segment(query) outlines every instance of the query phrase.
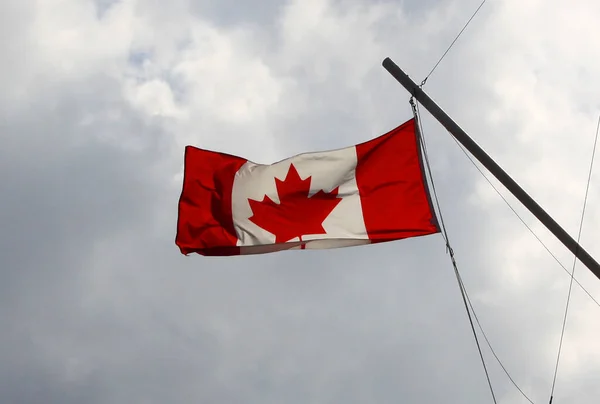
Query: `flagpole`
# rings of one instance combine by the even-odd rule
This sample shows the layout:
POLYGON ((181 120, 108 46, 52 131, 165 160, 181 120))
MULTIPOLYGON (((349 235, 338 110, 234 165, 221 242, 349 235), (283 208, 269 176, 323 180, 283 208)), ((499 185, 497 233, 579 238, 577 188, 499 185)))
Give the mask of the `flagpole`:
POLYGON ((411 79, 389 58, 386 58, 381 65, 401 84, 405 87, 407 91, 443 125, 455 139, 459 142, 485 167, 551 232, 600 280, 600 264, 592 257, 533 199, 473 140, 411 79))

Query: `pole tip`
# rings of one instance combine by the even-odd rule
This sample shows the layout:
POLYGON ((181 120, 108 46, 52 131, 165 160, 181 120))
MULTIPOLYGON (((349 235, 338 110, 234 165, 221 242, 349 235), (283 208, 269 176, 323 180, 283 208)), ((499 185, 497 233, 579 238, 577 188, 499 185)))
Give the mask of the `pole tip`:
POLYGON ((395 63, 388 57, 387 57, 383 60, 382 65, 383 67, 387 69, 395 67, 395 63))

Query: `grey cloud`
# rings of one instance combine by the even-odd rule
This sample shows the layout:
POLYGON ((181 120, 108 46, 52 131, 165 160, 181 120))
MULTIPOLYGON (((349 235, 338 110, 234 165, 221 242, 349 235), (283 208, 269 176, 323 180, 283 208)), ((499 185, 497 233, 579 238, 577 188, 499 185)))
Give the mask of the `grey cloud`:
MULTIPOLYGON (((174 244, 176 208, 181 183, 175 179, 182 166, 181 129, 174 118, 158 117, 130 106, 123 96, 122 82, 95 74, 78 81, 65 79, 38 88, 28 103, 0 109, 1 134, 0 165, 2 205, 0 212, 0 401, 35 403, 236 402, 253 403, 360 402, 455 403, 491 401, 443 241, 439 235, 385 244, 330 251, 308 251, 226 259, 181 256, 174 244)), ((307 54, 300 62, 276 47, 262 55, 276 79, 289 78, 298 85, 294 93, 288 87, 265 123, 237 122, 222 125, 205 110, 193 111, 198 142, 252 152, 255 156, 271 145, 280 156, 306 151, 346 146, 379 134, 410 117, 406 93, 378 64, 388 54, 418 79, 447 44, 431 33, 431 44, 415 44, 405 31, 395 37, 380 34, 394 32, 396 25, 391 17, 378 25, 374 51, 368 41, 350 44, 375 60, 346 59, 353 49, 328 60, 324 55, 345 38, 314 39, 293 49, 307 54), (323 76, 316 73, 315 62, 322 61, 338 68, 323 76), (296 106, 299 112, 291 115, 287 108, 296 106)), ((568 279, 539 248, 517 267, 535 274, 536 283, 520 289, 508 279, 511 263, 496 245, 526 232, 503 206, 487 207, 476 197, 478 175, 436 123, 424 112, 424 123, 437 186, 456 255, 471 297, 491 341, 509 369, 537 403, 548 390, 553 362, 548 345, 555 346, 568 279)), ((468 42, 457 47, 426 88, 482 145, 495 146, 494 136, 513 131, 514 127, 492 128, 485 113, 499 101, 481 89, 487 73, 479 54, 469 53, 468 42)), ((233 26, 249 21, 258 25, 281 18, 273 3, 228 11, 225 4, 193 3, 198 15, 233 26)), ((594 402, 593 363, 588 362, 576 374, 564 372, 559 394, 578 402, 594 402)), ((488 353, 484 350, 498 394, 506 402, 522 402, 488 353)), ((448 6, 447 2, 427 2, 427 7, 448 6)), ((405 8, 416 12, 418 4, 408 2, 405 8)), ((334 11, 344 12, 343 1, 334 11)))
POLYGON ((227 0, 218 2, 213 2, 209 0, 192 1, 191 7, 192 11, 198 15, 226 26, 234 26, 238 24, 257 24, 269 26, 275 22, 281 8, 285 6, 286 2, 277 0, 267 0, 256 3, 248 2, 237 2, 233 0, 227 0))

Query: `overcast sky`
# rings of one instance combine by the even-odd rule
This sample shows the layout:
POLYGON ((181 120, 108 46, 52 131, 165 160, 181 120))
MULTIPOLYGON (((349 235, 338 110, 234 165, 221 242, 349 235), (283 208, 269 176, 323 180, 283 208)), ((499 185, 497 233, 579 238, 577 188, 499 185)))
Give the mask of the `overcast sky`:
MULTIPOLYGON (((0 402, 9 404, 136 403, 486 403, 492 401, 443 239, 438 235, 363 247, 224 258, 181 255, 174 242, 185 144, 239 155, 260 163, 270 163, 298 153, 344 147, 376 137, 412 117, 407 93, 380 65, 387 55, 416 80, 422 80, 479 4, 481 0, 275 0, 253 1, 225 0, 1 0, 0 15, 0 402)), ((600 102, 600 3, 596 0, 489 0, 423 88, 573 236, 577 234, 600 102)), ((483 179, 440 125, 423 109, 424 131, 444 217, 465 285, 493 347, 516 382, 537 403, 548 403, 569 278, 483 179)), ((553 403, 597 403, 600 395, 600 308, 576 286, 572 299, 553 403)), ((593 256, 600 257, 600 241, 595 237, 600 221, 600 170, 597 165, 592 182, 581 242, 593 256)), ((484 347, 492 381, 499 403, 526 403, 484 347)), ((507 198, 568 269, 573 257, 511 197, 507 198)), ((575 276, 600 301, 600 281, 579 264, 575 276)))

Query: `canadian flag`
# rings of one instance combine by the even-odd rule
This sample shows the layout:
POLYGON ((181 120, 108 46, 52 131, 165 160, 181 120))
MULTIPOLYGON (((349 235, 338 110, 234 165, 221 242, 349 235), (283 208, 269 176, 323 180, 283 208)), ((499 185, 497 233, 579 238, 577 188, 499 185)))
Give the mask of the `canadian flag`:
POLYGON ((381 242, 437 233, 439 228, 431 203, 424 174, 415 120, 411 119, 388 133, 364 143, 337 150, 301 154, 270 165, 257 164, 240 157, 187 146, 185 150, 185 162, 183 187, 180 199, 176 243, 184 255, 194 252, 204 255, 236 255, 263 253, 292 249, 316 249, 342 247, 381 242))

